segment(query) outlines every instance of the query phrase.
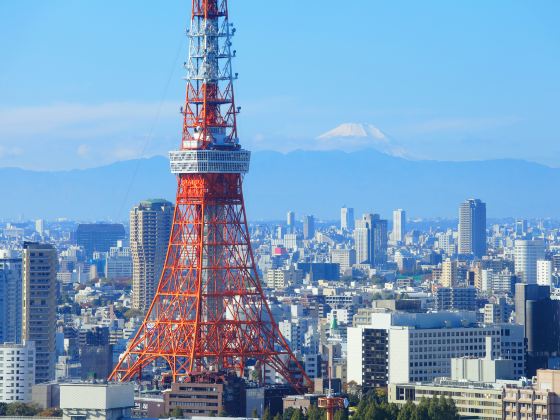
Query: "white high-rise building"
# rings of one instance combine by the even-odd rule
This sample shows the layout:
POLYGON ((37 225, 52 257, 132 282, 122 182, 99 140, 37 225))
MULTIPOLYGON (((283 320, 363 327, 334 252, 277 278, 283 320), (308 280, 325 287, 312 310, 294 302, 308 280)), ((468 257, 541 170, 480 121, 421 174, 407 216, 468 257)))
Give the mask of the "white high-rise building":
POLYGON ((155 295, 165 261, 173 220, 174 205, 165 200, 151 200, 142 202, 130 211, 130 246, 132 254, 133 269, 132 296, 132 307, 146 312, 149 307, 155 295))
POLYGON ((295 212, 291 211, 290 210, 287 214, 287 229, 288 233, 295 233, 295 229, 296 219, 295 212))
POLYGON ((352 208, 342 207, 341 210, 341 230, 353 231, 351 230, 353 230, 355 226, 354 209, 352 208))
POLYGON ((39 219, 35 221, 35 231, 41 236, 45 235, 44 234, 44 220, 40 219, 39 219))
POLYGON ((365 218, 364 218, 357 221, 356 224, 353 235, 354 235, 355 250, 356 254, 356 264, 365 264, 370 263, 370 257, 371 239, 370 226, 365 218))
POLYGON ((21 344, 5 343, 0 345, 0 403, 25 402, 31 402, 32 398, 32 387, 35 383, 35 346, 33 341, 21 344))
POLYGON ((406 212, 402 209, 398 209, 393 211, 393 223, 392 240, 396 243, 400 243, 404 241, 406 230, 406 212))
POLYGON ((553 265, 552 261, 544 260, 537 260, 537 284, 547 286, 552 286, 552 279, 553 265))
POLYGON ((533 284, 537 283, 537 260, 544 260, 545 256, 545 245, 544 241, 540 239, 534 240, 515 240, 515 253, 514 257, 515 269, 515 273, 521 277, 523 283, 529 284, 533 284))

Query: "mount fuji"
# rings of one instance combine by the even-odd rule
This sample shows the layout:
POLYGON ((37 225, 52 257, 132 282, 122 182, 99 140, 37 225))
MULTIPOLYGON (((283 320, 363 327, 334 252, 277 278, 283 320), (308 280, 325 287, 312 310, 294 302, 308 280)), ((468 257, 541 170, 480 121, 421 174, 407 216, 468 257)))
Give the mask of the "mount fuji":
POLYGON ((374 149, 387 154, 395 156, 402 156, 406 155, 405 150, 397 144, 397 142, 380 129, 374 125, 366 123, 343 123, 335 128, 318 136, 315 140, 315 144, 316 150, 339 150, 354 151, 366 149, 374 149))

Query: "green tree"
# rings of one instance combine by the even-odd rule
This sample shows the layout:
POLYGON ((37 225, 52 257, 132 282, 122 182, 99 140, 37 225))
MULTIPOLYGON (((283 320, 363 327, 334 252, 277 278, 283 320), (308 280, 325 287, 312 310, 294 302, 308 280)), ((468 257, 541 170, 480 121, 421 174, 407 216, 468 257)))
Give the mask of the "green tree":
POLYGON ((132 318, 137 318, 142 316, 143 314, 141 310, 131 308, 124 313, 124 317, 128 320, 129 320, 132 318))
POLYGON ((181 418, 183 417, 183 411, 178 407, 176 407, 172 409, 170 413, 170 417, 181 418))
POLYGON ((7 408, 8 404, 6 403, 0 403, 0 416, 5 416, 7 411, 7 408))
POLYGON ((279 413, 277 413, 274 417, 274 419, 272 420, 283 420, 283 418, 281 414, 279 413))
POLYGON ((291 420, 293 415, 296 410, 294 408, 290 407, 285 410, 284 409, 283 416, 283 420, 291 420))
POLYGON ((41 411, 37 414, 37 416, 42 417, 62 417, 63 413, 61 409, 59 408, 48 408, 41 411))
POLYGON ((457 409, 453 401, 442 396, 439 398, 433 397, 430 401, 428 412, 431 419, 454 420, 459 418, 458 414, 457 409))
POLYGON ((294 410, 292 416, 291 415, 291 420, 304 420, 305 418, 305 417, 302 410, 301 409, 299 410, 294 410))
POLYGON ((38 406, 34 404, 28 404, 20 402, 14 402, 8 404, 6 411, 6 416, 34 416, 41 410, 38 406))
POLYGON ((336 411, 334 416, 334 420, 348 420, 348 417, 347 410, 343 409, 340 409, 336 411))
POLYGON ((324 410, 320 409, 315 405, 313 403, 308 410, 307 415, 307 420, 322 420, 325 415, 325 414, 324 410))
POLYGON ((258 415, 258 411, 257 408, 254 408, 252 411, 251 415, 253 419, 254 418, 255 419, 259 417, 258 415))
POLYGON ((413 417, 412 420, 431 420, 429 415, 430 401, 425 398, 422 398, 420 402, 417 406, 413 417))
POLYGON ((397 417, 397 420, 409 420, 414 418, 416 410, 416 406, 410 401, 409 401, 401 408, 397 417))
POLYGON ((262 420, 272 420, 272 417, 270 413, 270 410, 267 406, 264 410, 262 417, 262 420))

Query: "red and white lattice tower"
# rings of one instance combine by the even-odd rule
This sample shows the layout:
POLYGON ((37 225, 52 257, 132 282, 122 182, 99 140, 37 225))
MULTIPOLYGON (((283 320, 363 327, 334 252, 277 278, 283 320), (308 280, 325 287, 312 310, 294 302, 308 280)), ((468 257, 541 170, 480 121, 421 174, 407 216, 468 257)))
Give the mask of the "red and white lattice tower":
POLYGON ((164 360, 169 367, 169 374, 174 382, 180 382, 193 373, 234 370, 242 374, 248 361, 273 368, 298 390, 303 391, 309 380, 281 334, 272 316, 257 274, 249 236, 242 187, 243 176, 249 171, 250 153, 240 147, 236 124, 238 109, 235 105, 233 83, 231 39, 235 32, 228 20, 227 0, 193 0, 189 56, 187 64, 188 78, 181 149, 170 153, 171 171, 179 177, 175 213, 165 265, 155 297, 143 323, 111 375, 110 379, 124 381, 139 377, 143 369, 157 360, 164 360))

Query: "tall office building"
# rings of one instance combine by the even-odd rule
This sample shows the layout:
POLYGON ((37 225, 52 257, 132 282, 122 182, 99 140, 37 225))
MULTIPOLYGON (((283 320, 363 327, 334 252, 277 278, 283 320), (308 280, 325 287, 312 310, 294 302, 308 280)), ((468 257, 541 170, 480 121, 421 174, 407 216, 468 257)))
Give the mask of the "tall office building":
POLYGON ((527 373, 531 378, 539 368, 545 368, 549 366, 549 358, 555 358, 560 352, 560 301, 551 298, 550 287, 533 284, 517 283, 515 287, 515 319, 516 323, 524 326, 525 336, 527 343, 527 373))
POLYGON ((0 250, 0 343, 4 342, 19 343, 21 340, 22 316, 22 263, 21 256, 12 251, 0 250))
POLYGON ((537 283, 537 260, 545 260, 545 244, 543 240, 539 239, 535 240, 515 240, 515 253, 514 258, 515 268, 515 272, 521 279, 523 283, 529 284, 533 284, 537 283))
POLYGON ((486 253, 486 204, 478 199, 470 199, 461 204, 459 212, 459 254, 471 254, 478 258, 482 258, 486 253))
POLYGON ((364 214, 361 219, 357 220, 355 225, 354 234, 353 232, 355 246, 356 256, 356 264, 371 264, 370 258, 371 240, 371 222, 373 215, 369 214, 364 214))
POLYGON ((393 211, 393 222, 392 241, 396 243, 401 243, 404 241, 406 230, 406 213, 403 209, 398 209, 393 211))
POLYGON ((295 229, 296 219, 295 212, 291 211, 288 211, 287 216, 287 233, 295 233, 295 229))
POLYGON ((521 238, 525 236, 527 234, 528 230, 528 225, 527 220, 521 219, 517 220, 516 219, 515 228, 515 234, 516 236, 521 238))
POLYGON ((110 248, 116 246, 118 241, 124 240, 126 235, 124 226, 121 224, 110 224, 101 223, 97 224, 79 224, 76 231, 76 244, 84 248, 87 257, 91 258, 94 252, 108 252, 110 248))
POLYGON ((57 255, 56 249, 51 245, 25 242, 23 247, 22 264, 23 282, 22 293, 23 297, 22 326, 22 340, 35 342, 36 361, 35 366, 35 382, 40 383, 54 380, 56 353, 55 344, 56 322, 56 291, 57 255))
POLYGON ((387 259, 387 221, 380 219, 379 214, 364 214, 361 219, 357 220, 354 232, 354 236, 356 255, 356 263, 361 264, 380 265, 385 263, 387 259))
POLYGON ((373 224, 373 232, 372 230, 373 238, 372 242, 373 244, 373 254, 372 259, 374 266, 384 265, 387 261, 388 230, 388 224, 387 220, 380 219, 379 215, 374 215, 373 224))
POLYGON ((354 209, 352 208, 342 207, 341 210, 341 230, 344 230, 351 231, 355 228, 354 209))
POLYGON ((315 223, 314 216, 310 215, 308 215, 304 217, 303 223, 303 227, 304 239, 311 239, 314 237, 315 233, 315 223))
POLYGON ((173 217, 174 205, 165 200, 147 200, 134 207, 130 213, 130 243, 133 265, 133 278, 132 301, 133 308, 138 309, 145 312, 149 307, 154 297, 165 262, 173 217))
POLYGON ((44 234, 44 220, 40 219, 39 219, 35 221, 35 231, 41 236, 45 235, 44 234))

